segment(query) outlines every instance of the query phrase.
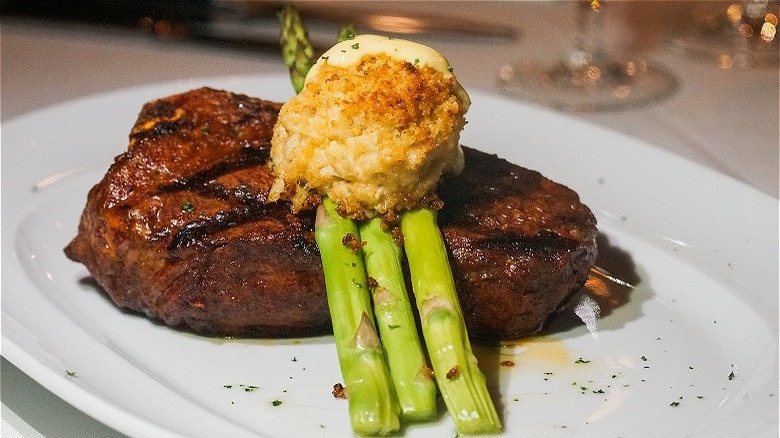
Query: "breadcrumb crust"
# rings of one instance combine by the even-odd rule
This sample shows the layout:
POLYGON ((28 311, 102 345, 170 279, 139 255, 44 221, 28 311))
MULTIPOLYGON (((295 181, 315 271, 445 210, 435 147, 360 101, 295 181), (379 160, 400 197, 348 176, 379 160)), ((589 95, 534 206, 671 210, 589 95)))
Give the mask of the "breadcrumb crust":
POLYGON ((466 105, 455 96, 456 82, 455 77, 446 77, 429 66, 418 66, 381 54, 364 56, 358 63, 344 67, 324 62, 314 79, 308 82, 303 90, 282 107, 273 135, 271 154, 273 170, 277 178, 271 192, 271 199, 290 197, 296 211, 306 205, 307 199, 312 192, 327 196, 338 203, 341 213, 359 219, 410 209, 430 201, 441 176, 447 172, 458 173, 463 167, 463 153, 459 144, 460 132, 465 124, 466 105))

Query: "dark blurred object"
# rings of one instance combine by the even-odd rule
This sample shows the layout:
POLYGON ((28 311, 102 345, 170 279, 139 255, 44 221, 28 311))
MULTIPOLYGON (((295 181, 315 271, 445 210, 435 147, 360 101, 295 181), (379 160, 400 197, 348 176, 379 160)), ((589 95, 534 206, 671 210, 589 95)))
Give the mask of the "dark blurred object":
POLYGON ((236 48, 254 51, 263 50, 279 51, 278 32, 278 25, 273 4, 269 4, 267 10, 259 20, 254 20, 251 25, 255 32, 221 32, 218 27, 222 22, 236 22, 247 19, 241 15, 242 11, 234 9, 228 4, 218 5, 209 0, 72 0, 57 2, 42 0, 0 0, 0 15, 4 18, 28 19, 66 24, 78 24, 116 28, 135 29, 147 34, 166 40, 190 40, 217 45, 222 48, 236 48))
MULTIPOLYGON (((166 40, 194 40, 220 46, 253 50, 266 49, 279 50, 279 26, 277 12, 287 3, 276 1, 209 0, 73 0, 57 2, 41 0, 0 0, 0 14, 4 18, 18 18, 135 29, 166 40)), ((339 7, 330 6, 326 3, 313 2, 302 4, 301 13, 309 28, 315 51, 322 51, 331 45, 339 28, 345 24, 355 24, 361 32, 368 30, 394 34, 409 34, 469 38, 500 42, 516 39, 519 34, 514 27, 453 16, 435 15, 415 16, 403 13, 377 13, 371 10, 345 6, 339 7)), ((381 8, 391 10, 393 2, 379 3, 381 8)))
POLYGON ((225 21, 236 21, 241 19, 239 11, 227 6, 219 6, 208 0, 73 0, 58 2, 42 0, 0 0, 0 15, 4 18, 30 19, 47 21, 55 23, 93 25, 118 28, 135 29, 165 40, 190 40, 216 45, 222 48, 235 48, 253 51, 266 50, 279 51, 278 26, 275 10, 271 6, 265 15, 266 19, 254 22, 252 25, 262 29, 263 34, 229 33, 215 31, 215 25, 225 21))
POLYGON ((92 0, 74 0, 58 2, 54 2, 43 0, 1 0, 0 5, 0 13, 4 16, 12 16, 81 23, 115 25, 131 27, 136 27, 146 19, 165 20, 172 24, 183 23, 192 21, 201 22, 209 20, 213 10, 209 0, 181 0, 159 1, 112 0, 108 1, 92 0))

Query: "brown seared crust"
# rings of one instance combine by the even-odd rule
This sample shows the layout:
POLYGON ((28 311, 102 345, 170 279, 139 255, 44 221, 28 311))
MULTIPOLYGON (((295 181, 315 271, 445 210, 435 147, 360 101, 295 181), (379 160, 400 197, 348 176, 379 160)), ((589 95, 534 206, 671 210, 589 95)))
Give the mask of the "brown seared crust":
POLYGON ((512 339, 538 332, 550 316, 554 315, 585 282, 596 257, 596 221, 590 210, 581 202, 575 192, 544 177, 540 173, 517 166, 497 157, 464 147, 466 167, 462 175, 444 181, 439 190, 444 206, 438 219, 451 256, 451 263, 465 319, 471 336, 486 339, 512 339))
POLYGON ((222 335, 296 336, 327 331, 330 325, 319 257, 311 232, 314 215, 306 213, 291 216, 289 204, 264 202, 273 178, 267 168, 272 128, 281 105, 226 92, 204 88, 145 104, 130 135, 129 150, 117 158, 102 181, 90 191, 77 236, 65 250, 70 258, 82 262, 118 306, 136 310, 170 325, 188 327, 200 333, 222 335))
MULTIPOLYGON (((298 336, 329 332, 330 324, 322 269, 313 235, 314 212, 305 210, 293 215, 287 202, 266 203, 273 176, 266 165, 273 125, 281 105, 223 91, 202 88, 145 104, 132 131, 128 151, 117 157, 104 179, 90 191, 76 238, 64 249, 68 257, 83 264, 118 306, 136 310, 172 326, 181 326, 202 334, 237 336, 298 336)), ((595 258, 595 219, 572 191, 531 171, 475 150, 465 148, 467 166, 461 176, 444 180, 439 191, 444 204, 439 216, 470 335, 486 339, 508 339, 533 333, 581 287, 595 258)))

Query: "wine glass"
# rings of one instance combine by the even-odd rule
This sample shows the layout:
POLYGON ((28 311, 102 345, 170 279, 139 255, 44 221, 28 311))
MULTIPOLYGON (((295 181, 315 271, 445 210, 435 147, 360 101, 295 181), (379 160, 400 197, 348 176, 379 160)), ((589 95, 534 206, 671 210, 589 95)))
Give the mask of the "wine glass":
POLYGON ((777 1, 759 0, 745 0, 740 2, 720 6, 715 12, 705 4, 695 8, 688 24, 684 26, 685 32, 673 39, 673 46, 684 53, 712 61, 726 69, 733 67, 777 67, 780 56, 780 44, 776 35, 780 5, 777 1))
POLYGON ((539 61, 522 62, 502 66, 499 72, 499 83, 503 91, 519 98, 565 111, 582 112, 612 110, 636 107, 656 102, 672 94, 677 89, 677 82, 673 75, 659 66, 640 59, 615 59, 603 49, 598 33, 602 25, 603 15, 608 7, 600 0, 577 0, 575 41, 566 58, 551 65, 542 65, 539 61))

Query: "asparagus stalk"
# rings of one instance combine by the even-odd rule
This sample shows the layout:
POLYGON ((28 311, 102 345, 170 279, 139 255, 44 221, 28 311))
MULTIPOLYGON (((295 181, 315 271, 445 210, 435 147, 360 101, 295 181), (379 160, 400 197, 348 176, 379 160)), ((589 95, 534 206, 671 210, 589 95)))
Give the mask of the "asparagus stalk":
POLYGON ((290 76, 295 92, 298 93, 303 89, 306 76, 311 67, 315 63, 314 51, 309 39, 307 30, 301 19, 297 9, 292 5, 288 5, 281 11, 279 15, 281 23, 281 41, 283 58, 290 71, 290 76))
POLYGON ((402 250, 389 232, 383 229, 381 218, 375 218, 360 225, 360 235, 365 244, 363 248, 365 264, 368 276, 376 282, 371 289, 377 323, 393 381, 401 408, 402 419, 418 421, 434 419, 436 412, 436 389, 419 339, 417 327, 405 283, 402 268, 402 250))
POLYGON ((327 295, 332 321, 335 342, 341 370, 345 383, 352 427, 355 432, 362 435, 385 435, 398 430, 400 426, 399 413, 400 409, 379 338, 375 329, 366 277, 360 248, 345 244, 347 237, 357 238, 359 232, 355 222, 340 216, 332 200, 326 199, 318 209, 315 227, 315 239, 319 248, 325 276, 327 295))
POLYGON ((471 348, 457 296, 445 246, 436 221, 436 211, 424 208, 407 212, 401 218, 401 229, 403 233, 405 250, 408 260, 416 302, 420 313, 422 330, 438 386, 447 407, 455 422, 458 432, 464 434, 494 433, 501 429, 500 421, 487 389, 485 377, 479 369, 471 348))
MULTIPOLYGON (((361 250, 346 246, 345 237, 350 235, 359 242, 359 231, 356 223, 350 219, 341 217, 335 210, 335 204, 326 198, 318 209, 315 227, 315 237, 320 251, 326 283, 327 294, 338 358, 348 395, 351 425, 355 432, 362 435, 384 435, 397 431, 400 427, 400 408, 379 337, 376 331, 361 250)), ((282 25, 281 37, 283 57, 289 69, 295 92, 299 93, 303 88, 306 76, 314 62, 313 50, 308 37, 308 33, 295 7, 289 4, 280 14, 282 25)), ((344 26, 339 33, 339 41, 354 37, 355 32, 353 26, 344 26)))
POLYGON ((352 24, 348 24, 343 26, 339 31, 337 38, 337 42, 342 42, 342 41, 354 39, 357 33, 355 28, 352 24))
MULTIPOLYGON (((348 233, 358 237, 357 226, 352 220, 339 217, 331 200, 325 199, 318 211, 315 235, 321 254, 339 361, 347 387, 352 425, 355 432, 366 435, 388 434, 399 428, 397 391, 403 395, 403 414, 405 418, 422 419, 435 416, 435 393, 421 349, 410 307, 406 302, 406 291, 400 267, 400 250, 381 228, 376 220, 364 225, 363 231, 368 237, 366 262, 370 273, 379 283, 374 298, 388 351, 392 353, 395 387, 389 383, 389 373, 376 331, 366 290, 367 283, 361 257, 340 243, 348 233), (406 330, 393 333, 401 327, 413 328, 414 336, 406 330)), ((439 386, 460 433, 481 433, 499 431, 501 426, 487 391, 484 377, 478 368, 470 347, 445 251, 434 212, 426 210, 404 214, 402 225, 404 235, 411 237, 412 246, 407 248, 418 307, 423 318, 423 331, 436 375, 448 377, 446 381, 439 378, 439 386), (423 263, 430 256, 434 256, 435 268, 429 273, 423 263)), ((282 51, 296 94, 303 89, 306 75, 315 61, 308 34, 295 7, 291 5, 282 10, 282 51)), ((345 26, 339 32, 338 41, 353 38, 356 32, 352 26, 345 26)))

